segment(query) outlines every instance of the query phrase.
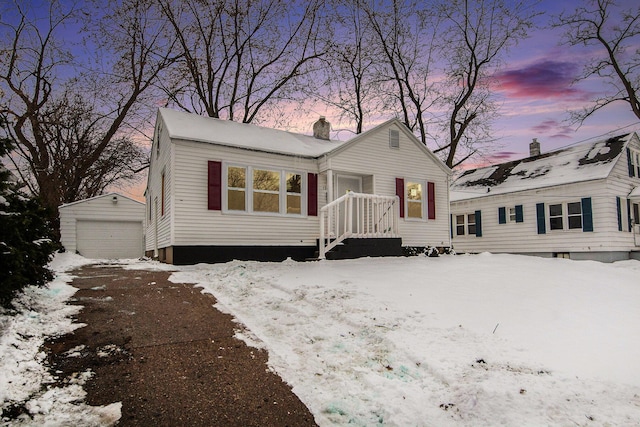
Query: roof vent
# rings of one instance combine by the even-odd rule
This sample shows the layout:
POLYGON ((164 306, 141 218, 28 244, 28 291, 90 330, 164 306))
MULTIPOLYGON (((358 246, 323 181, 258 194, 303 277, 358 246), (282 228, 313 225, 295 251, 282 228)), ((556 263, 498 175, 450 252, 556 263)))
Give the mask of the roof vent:
POLYGON ((313 136, 318 139, 329 140, 330 138, 329 133, 330 135, 330 123, 326 120, 324 116, 320 116, 319 120, 314 123, 313 128, 313 136))
POLYGON ((533 141, 529 144, 530 152, 530 157, 532 157, 539 156, 541 153, 540 144, 537 140, 537 138, 533 138, 533 141))

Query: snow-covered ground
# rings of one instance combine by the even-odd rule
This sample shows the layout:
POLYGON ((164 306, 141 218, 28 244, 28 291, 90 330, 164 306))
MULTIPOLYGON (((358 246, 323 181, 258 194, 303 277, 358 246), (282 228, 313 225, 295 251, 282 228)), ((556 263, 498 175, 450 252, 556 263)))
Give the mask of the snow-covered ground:
POLYGON ((471 256, 458 256, 366 259, 309 263, 284 262, 280 263, 233 262, 225 264, 184 267, 172 276, 173 281, 197 283, 217 298, 219 307, 233 315, 249 329, 240 335, 250 343, 268 348, 270 366, 292 385, 294 391, 311 410, 320 425, 400 426, 493 425, 595 425, 640 425, 640 261, 628 261, 611 264, 520 256, 482 254, 471 256))
MULTIPOLYGON (((281 263, 233 262, 225 264, 178 267, 171 280, 198 284, 218 298, 218 307, 232 314, 247 327, 237 334, 251 344, 269 349, 269 365, 287 381, 322 426, 345 425, 375 426, 582 425, 637 426, 640 416, 640 261, 628 261, 611 264, 507 255, 482 254, 471 256, 384 258, 304 263, 288 261, 281 263)), ((114 424, 120 415, 120 403, 98 408, 84 405, 82 385, 91 372, 81 373, 64 388, 46 388, 52 377, 42 365, 44 355, 39 349, 46 336, 55 336, 75 329, 70 318, 79 308, 63 304, 75 292, 65 271, 91 261, 69 254, 59 254, 54 261, 56 280, 46 289, 29 289, 19 303, 20 313, 12 318, 0 314, 0 402, 3 408, 22 401, 35 418, 15 421, 10 425, 28 424, 81 426, 114 424)), ((134 269, 168 269, 164 264, 131 260, 120 263, 134 269)))
POLYGON ((74 278, 65 272, 95 261, 68 253, 56 255, 50 266, 55 273, 55 279, 45 288, 29 287, 14 303, 18 313, 14 317, 0 311, 0 407, 3 411, 12 406, 24 405, 30 414, 11 421, 4 419, 0 420, 0 425, 57 426, 104 426, 113 425, 121 416, 121 402, 102 407, 92 407, 83 403, 86 393, 81 386, 91 377, 91 372, 83 372, 68 381, 64 387, 50 387, 54 379, 44 364, 46 356, 41 348, 46 338, 60 336, 73 331, 82 325, 77 323, 73 325, 71 317, 79 312, 80 307, 67 305, 66 301, 78 290, 67 284, 74 278))

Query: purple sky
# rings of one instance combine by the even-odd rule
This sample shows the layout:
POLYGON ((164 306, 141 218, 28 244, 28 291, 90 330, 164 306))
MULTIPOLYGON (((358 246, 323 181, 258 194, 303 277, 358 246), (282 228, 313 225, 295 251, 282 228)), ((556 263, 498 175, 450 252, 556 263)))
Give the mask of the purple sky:
MULTIPOLYGON (((578 109, 600 92, 605 89, 603 82, 594 78, 572 86, 575 78, 581 73, 584 59, 589 57, 591 52, 585 49, 559 45, 561 31, 553 29, 536 30, 530 38, 514 48, 505 61, 506 66, 497 76, 499 83, 494 84, 501 103, 500 116, 493 126, 500 141, 489 161, 499 162, 528 156, 528 143, 535 137, 540 141, 544 152, 635 124, 626 130, 640 128, 640 123, 631 112, 628 104, 622 102, 613 104, 591 116, 581 126, 570 124, 568 110, 578 109)), ((541 23, 548 22, 550 16, 564 10, 574 10, 576 4, 582 4, 582 0, 542 0, 540 8, 547 12, 539 18, 541 23)), ((625 7, 637 6, 637 0, 619 0, 619 4, 625 7)))

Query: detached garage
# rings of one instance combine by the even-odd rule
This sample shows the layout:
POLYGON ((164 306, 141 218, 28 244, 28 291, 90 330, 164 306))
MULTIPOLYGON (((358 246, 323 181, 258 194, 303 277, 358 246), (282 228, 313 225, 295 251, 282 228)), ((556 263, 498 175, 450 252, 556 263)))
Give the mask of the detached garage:
POLYGON ((143 224, 146 206, 142 203, 117 193, 107 194, 59 206, 61 242, 66 251, 78 253, 86 258, 137 258, 143 255, 143 224))

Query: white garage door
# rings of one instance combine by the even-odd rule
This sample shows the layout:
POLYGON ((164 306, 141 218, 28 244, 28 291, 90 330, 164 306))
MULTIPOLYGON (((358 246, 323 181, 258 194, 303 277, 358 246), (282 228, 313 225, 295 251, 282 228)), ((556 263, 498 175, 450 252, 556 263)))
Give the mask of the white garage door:
POLYGON ((76 224, 77 251, 83 256, 89 258, 137 258, 143 255, 142 232, 142 222, 78 220, 76 224))

